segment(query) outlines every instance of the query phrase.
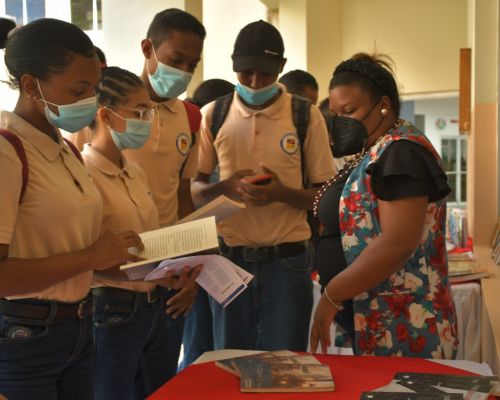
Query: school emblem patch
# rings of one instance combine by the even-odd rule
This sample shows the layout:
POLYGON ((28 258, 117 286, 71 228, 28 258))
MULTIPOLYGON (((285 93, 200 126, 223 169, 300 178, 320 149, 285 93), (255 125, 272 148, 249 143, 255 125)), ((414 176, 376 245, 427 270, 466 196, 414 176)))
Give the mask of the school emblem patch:
POLYGON ((190 142, 189 137, 188 135, 184 133, 180 133, 177 137, 176 142, 176 146, 179 152, 183 155, 187 155, 190 149, 190 142))
POLYGON ((282 137, 280 141, 280 145, 283 151, 290 155, 294 154, 298 149, 299 146, 298 139, 297 135, 294 133, 287 133, 282 137))

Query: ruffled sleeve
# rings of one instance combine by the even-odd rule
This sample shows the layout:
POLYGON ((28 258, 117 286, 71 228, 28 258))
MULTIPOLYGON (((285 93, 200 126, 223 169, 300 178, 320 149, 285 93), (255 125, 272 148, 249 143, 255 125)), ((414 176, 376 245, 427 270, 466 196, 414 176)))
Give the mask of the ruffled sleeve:
POLYGON ((435 202, 444 198, 449 194, 451 190, 447 182, 447 176, 432 154, 422 146, 416 143, 405 140, 400 140, 389 145, 377 161, 367 168, 367 172, 372 178, 372 185, 376 197, 385 201, 391 201, 410 197, 429 196, 429 202, 435 202))

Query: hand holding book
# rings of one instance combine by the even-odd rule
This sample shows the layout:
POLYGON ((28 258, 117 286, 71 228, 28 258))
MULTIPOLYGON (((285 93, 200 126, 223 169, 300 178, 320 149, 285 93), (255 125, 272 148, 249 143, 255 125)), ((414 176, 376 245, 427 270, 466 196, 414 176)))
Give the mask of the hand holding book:
POLYGON ((192 267, 188 265, 182 268, 178 274, 174 271, 168 271, 163 278, 160 278, 152 280, 151 281, 156 283, 161 286, 171 289, 182 289, 182 288, 194 285, 197 278, 203 267, 202 263, 192 267))

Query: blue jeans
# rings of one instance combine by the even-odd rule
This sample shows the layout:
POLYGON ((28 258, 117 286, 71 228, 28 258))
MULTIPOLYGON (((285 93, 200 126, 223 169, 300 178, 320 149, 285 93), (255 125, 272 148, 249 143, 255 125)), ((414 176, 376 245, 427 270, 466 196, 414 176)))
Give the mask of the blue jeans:
POLYGON ((275 350, 286 349, 294 351, 307 351, 309 325, 313 302, 312 284, 310 273, 308 251, 304 252, 296 256, 278 259, 271 262, 248 262, 234 257, 232 261, 255 276, 247 289, 225 308, 221 306, 210 297, 210 303, 213 315, 214 349, 234 348, 241 349, 275 350))
POLYGON ((199 289, 197 295, 195 304, 186 317, 183 339, 184 351, 184 357, 179 367, 180 371, 189 365, 205 352, 210 351, 214 349, 212 328, 212 313, 210 308, 209 297, 205 290, 199 289))
MULTIPOLYGON (((167 341, 167 349, 169 356, 167 364, 167 374, 170 380, 177 372, 184 329, 185 317, 179 317, 175 319, 165 313, 166 318, 165 318, 167 341)), ((164 303, 179 292, 176 290, 169 290, 163 287, 159 289, 162 291, 164 299, 164 303)))
POLYGON ((143 399, 163 385, 170 377, 168 367, 171 357, 168 347, 168 340, 164 299, 160 297, 152 302, 136 299, 132 301, 118 301, 114 296, 94 295, 94 334, 96 353, 96 375, 95 400, 110 400, 143 399))
POLYGON ((15 318, 0 314, 0 392, 10 400, 55 400, 60 399, 83 400, 93 399, 94 385, 94 350, 91 326, 92 319, 90 315, 82 319, 46 320, 31 320, 19 318, 15 318))

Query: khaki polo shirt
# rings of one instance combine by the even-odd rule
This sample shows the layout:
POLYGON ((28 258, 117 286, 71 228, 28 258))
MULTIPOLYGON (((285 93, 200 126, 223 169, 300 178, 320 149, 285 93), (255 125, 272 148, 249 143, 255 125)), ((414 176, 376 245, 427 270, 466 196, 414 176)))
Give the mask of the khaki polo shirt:
MULTIPOLYGON (((114 232, 121 232, 131 230, 139 233, 159 228, 158 212, 152 199, 145 174, 137 165, 128 161, 126 157, 122 155, 122 169, 117 166, 95 149, 85 143, 82 154, 91 178, 98 189, 103 199, 103 213, 101 233, 109 231, 114 232)), ((93 286, 108 286, 137 291, 148 291, 154 288, 156 284, 148 283, 126 282, 97 279, 95 277, 93 286)))
POLYGON ((140 166, 146 174, 160 218, 160 226, 166 226, 175 223, 178 219, 178 202, 177 193, 180 181, 179 177, 182 165, 186 162, 181 178, 191 179, 197 174, 197 166, 198 140, 193 144, 187 113, 182 102, 177 99, 171 99, 155 105, 156 112, 153 121, 153 129, 150 137, 143 147, 138 149, 128 149, 124 152, 129 160, 134 162, 140 166))
MULTIPOLYGON (((280 84, 281 94, 275 102, 265 109, 257 111, 249 108, 243 104, 236 92, 224 123, 218 133, 215 142, 210 131, 214 102, 210 103, 202 109, 202 122, 200 132, 199 171, 209 175, 218 163, 221 180, 225 179, 239 169, 258 169, 260 162, 276 173, 284 185, 298 190, 303 187, 300 148, 292 116, 291 97, 280 84)), ((265 206, 247 208, 220 223, 219 229, 227 245, 266 246, 282 243, 301 241, 310 238, 311 234, 306 218, 306 211, 295 208, 283 203, 276 202, 265 206)), ((331 178, 335 171, 325 123, 323 118, 317 107, 311 105, 309 125, 304 145, 305 169, 310 182, 321 183, 331 178)))
MULTIPOLYGON (((82 250, 96 241, 100 232, 102 209, 102 201, 98 191, 91 181, 85 168, 65 143, 59 133, 59 143, 55 143, 51 138, 39 131, 20 117, 10 112, 2 111, 0 115, 0 126, 16 134, 22 141, 27 157, 29 174, 27 187, 22 201, 19 205, 19 199, 22 183, 21 173, 22 165, 12 145, 4 139, 0 140, 0 243, 9 245, 9 257, 31 259, 47 257, 82 250)), ((92 273, 88 271, 35 293, 26 293, 11 298, 37 298, 71 302, 80 300, 87 295, 90 287, 92 273)))
POLYGON ((89 126, 85 127, 79 131, 73 133, 67 132, 66 131, 62 132, 63 136, 72 142, 78 149, 78 150, 82 151, 84 147, 84 144, 89 143, 91 143, 92 139, 92 130, 89 126))

